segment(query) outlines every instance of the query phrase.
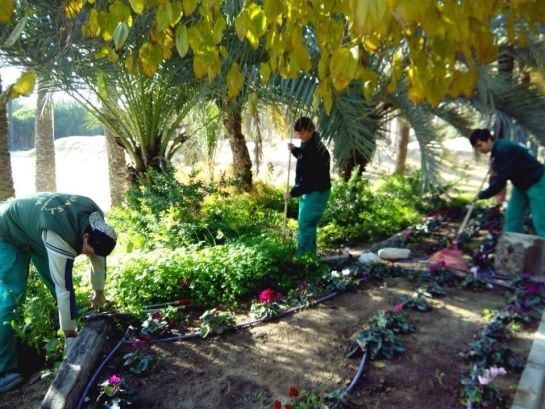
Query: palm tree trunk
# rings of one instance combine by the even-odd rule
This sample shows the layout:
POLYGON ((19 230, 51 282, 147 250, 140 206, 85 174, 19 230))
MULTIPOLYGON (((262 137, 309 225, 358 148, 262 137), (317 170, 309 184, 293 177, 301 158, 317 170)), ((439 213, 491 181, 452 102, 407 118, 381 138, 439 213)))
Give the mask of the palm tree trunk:
POLYGON ((252 189, 252 164, 251 160, 244 136, 242 132, 242 118, 240 108, 232 106, 235 104, 228 104, 230 105, 224 114, 223 123, 229 135, 229 141, 233 157, 233 161, 234 173, 236 177, 240 178, 242 189, 247 192, 252 189))
POLYGON ((408 148, 410 128, 406 121, 402 120, 398 120, 398 125, 397 152, 396 164, 394 173, 400 175, 404 174, 406 167, 406 161, 408 153, 408 148))
POLYGON ((118 206, 123 203, 128 184, 127 185, 128 180, 126 172, 125 151, 120 145, 116 143, 114 136, 108 128, 104 127, 106 139, 106 147, 108 160, 109 178, 111 206, 118 206))
POLYGON ((38 82, 37 97, 37 103, 35 119, 35 143, 36 165, 35 183, 36 191, 43 191, 52 192, 56 191, 55 153, 53 129, 53 110, 52 103, 48 97, 47 91, 38 82))
MULTIPOLYGON (((0 104, 0 202, 15 196, 14 184, 12 174, 10 155, 8 147, 8 125, 6 111, 6 107, 4 104, 0 104)), ((2 92, 1 77, 0 79, 0 93, 2 92)))

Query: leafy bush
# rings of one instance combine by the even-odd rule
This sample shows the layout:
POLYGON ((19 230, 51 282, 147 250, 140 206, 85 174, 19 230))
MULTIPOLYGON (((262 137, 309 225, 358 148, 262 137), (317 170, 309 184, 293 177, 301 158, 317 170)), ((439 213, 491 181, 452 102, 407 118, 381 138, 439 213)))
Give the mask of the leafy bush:
POLYGON ((145 253, 136 252, 128 255, 117 264, 110 275, 110 288, 113 293, 111 298, 119 301, 122 307, 134 310, 149 304, 189 297, 195 302, 208 307, 214 307, 221 304, 235 305, 240 301, 254 297, 264 288, 273 286, 281 291, 294 287, 302 278, 311 279, 319 276, 323 267, 316 259, 309 257, 296 257, 293 244, 284 244, 275 239, 262 236, 239 242, 209 247, 196 246, 174 250, 160 249, 145 253))

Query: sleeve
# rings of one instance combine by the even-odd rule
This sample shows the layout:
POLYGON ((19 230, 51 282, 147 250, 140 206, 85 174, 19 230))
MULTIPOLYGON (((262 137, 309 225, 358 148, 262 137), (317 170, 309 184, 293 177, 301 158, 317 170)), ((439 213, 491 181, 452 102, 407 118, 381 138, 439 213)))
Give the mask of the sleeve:
POLYGON ((72 278, 72 272, 74 260, 77 254, 75 250, 69 245, 58 235, 49 229, 42 232, 42 240, 47 251, 49 267, 52 279, 54 283, 58 309, 60 326, 61 330, 76 330, 76 309, 75 296, 72 278))
POLYGON ((92 266, 91 277, 91 285, 94 290, 99 290, 103 291, 105 286, 106 268, 106 258, 101 256, 95 256, 90 258, 92 266))
POLYGON ((302 148, 300 147, 294 147, 291 151, 292 155, 297 158, 301 152, 302 150, 302 148))
POLYGON ((512 166, 514 166, 514 162, 517 152, 511 151, 509 154, 501 155, 494 159, 493 173, 488 188, 478 193, 478 199, 486 199, 494 196, 500 192, 506 185, 511 171, 512 166))

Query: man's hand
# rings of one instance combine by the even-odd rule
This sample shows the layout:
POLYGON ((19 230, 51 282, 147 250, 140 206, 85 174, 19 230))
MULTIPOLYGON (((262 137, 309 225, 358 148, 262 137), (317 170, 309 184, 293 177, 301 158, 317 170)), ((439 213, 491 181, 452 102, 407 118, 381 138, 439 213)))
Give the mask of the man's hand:
POLYGON ((290 152, 294 150, 293 149, 295 148, 295 145, 292 143, 288 143, 288 148, 290 152))
POLYGON ((284 200, 288 200, 292 197, 291 196, 290 192, 284 192, 284 196, 283 194, 284 200))
POLYGON ((91 297, 91 301, 95 309, 99 309, 103 307, 106 302, 106 299, 102 290, 93 290, 93 293, 91 297))

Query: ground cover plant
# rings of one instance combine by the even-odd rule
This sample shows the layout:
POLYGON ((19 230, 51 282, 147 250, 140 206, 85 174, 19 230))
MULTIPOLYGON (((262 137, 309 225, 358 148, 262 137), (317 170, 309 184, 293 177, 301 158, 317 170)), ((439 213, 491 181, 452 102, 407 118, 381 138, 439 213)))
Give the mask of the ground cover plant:
MULTIPOLYGON (((123 274, 116 274, 115 268, 110 278, 112 292, 119 291, 115 298, 119 300, 117 307, 135 312, 144 311, 142 331, 130 348, 124 351, 123 360, 111 365, 109 377, 115 376, 140 390, 158 374, 168 375, 168 357, 176 347, 151 345, 151 337, 187 333, 193 329, 208 337, 227 331, 227 336, 236 341, 244 338, 240 351, 259 349, 246 335, 230 335, 229 328, 234 324, 227 314, 228 309, 235 307, 237 323, 246 314, 251 314, 248 318, 259 319, 273 317, 294 306, 309 306, 320 294, 354 288, 354 274, 338 270, 331 272, 315 259, 298 259, 294 254, 292 242, 284 242, 277 237, 239 235, 233 234, 218 245, 202 242, 193 243, 191 248, 176 249, 151 245, 155 250, 147 251, 134 245, 117 266, 123 274), (201 311, 198 316, 180 316, 180 306, 189 301, 203 309, 220 306, 220 310, 201 311), (170 312, 163 310, 158 317, 150 305, 173 301, 170 312)), ((453 228, 449 223, 449 217, 459 217, 464 211, 459 209, 439 214, 402 231, 395 237, 399 242, 415 246, 416 253, 425 254, 446 244, 453 228)), ((492 261, 484 248, 492 246, 499 222, 493 209, 482 212, 468 230, 463 246, 483 268, 492 261), (482 235, 483 222, 487 231, 482 235)), ((380 309, 374 320, 379 323, 388 315, 381 310, 390 310, 397 314, 400 305, 424 311, 428 309, 422 297, 410 298, 412 292, 440 295, 449 291, 441 287, 446 283, 452 286, 455 280, 439 266, 432 266, 426 274, 435 278, 423 288, 405 289, 406 297, 380 309)), ((283 405, 292 403, 282 401, 287 386, 265 389, 255 379, 250 389, 244 379, 240 399, 246 399, 249 407, 270 407, 277 396, 283 405)), ((329 387, 318 387, 312 382, 296 380, 296 370, 292 368, 292 383, 301 387, 300 401, 326 402, 326 393, 342 389, 350 375, 348 369, 343 377, 329 387)), ((391 328, 384 328, 359 337, 361 344, 370 345, 384 335, 389 343, 387 358, 398 359, 393 352, 402 348, 391 328)), ((128 390, 105 383, 107 379, 100 380, 103 390, 98 389, 92 400, 97 404, 107 400, 107 391, 128 390)), ((269 336, 277 342, 281 336, 265 330, 264 347, 275 349, 274 343, 265 341, 269 336)), ((329 340, 326 344, 335 350, 325 354, 332 357, 342 349, 354 349, 338 344, 333 348, 329 340)), ((320 341, 318 336, 313 342, 306 338, 302 347, 305 352, 308 345, 317 348, 320 341)), ((199 399, 205 399, 198 393, 189 404, 181 407, 199 407, 199 399)), ((346 342, 352 326, 337 328, 346 342)), ((360 319, 364 322, 373 316, 373 311, 366 310, 360 319)), ((483 299, 480 309, 491 308, 495 302, 485 305, 491 299, 483 299)), ((455 384, 470 373, 465 366, 455 384)), ((462 399, 459 384, 454 401, 462 399)), ((371 277, 381 275, 373 270, 367 273, 371 277)), ((236 398, 231 405, 221 407, 239 407, 236 398)), ((335 397, 340 403, 344 397, 341 393, 335 397)), ((239 381, 238 375, 231 374, 235 383, 239 381)), ((461 283, 467 287, 482 289, 477 286, 461 283)), ((199 346, 194 343, 194 353, 198 353, 199 346)), ((348 307, 340 305, 343 311, 350 311, 348 307)), ((349 363, 346 368, 354 369, 354 364, 349 363)), ((201 372, 196 378, 208 377, 201 372)), ((473 376, 487 376, 482 372, 473 376)), ((339 355, 331 360, 339 361, 339 355)), ((152 407, 148 401, 144 407, 152 407)), ((358 388, 352 397, 358 395, 358 388)), ((231 345, 230 349, 239 349, 231 345)), ((255 329, 250 334, 260 331, 255 329)))

